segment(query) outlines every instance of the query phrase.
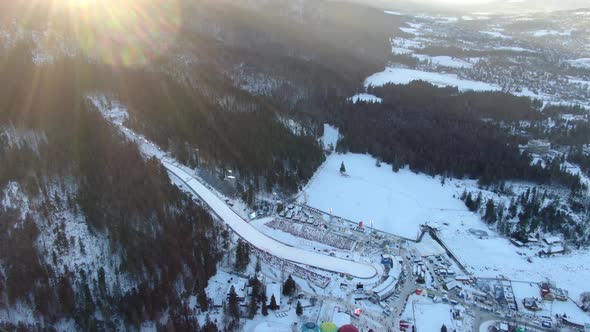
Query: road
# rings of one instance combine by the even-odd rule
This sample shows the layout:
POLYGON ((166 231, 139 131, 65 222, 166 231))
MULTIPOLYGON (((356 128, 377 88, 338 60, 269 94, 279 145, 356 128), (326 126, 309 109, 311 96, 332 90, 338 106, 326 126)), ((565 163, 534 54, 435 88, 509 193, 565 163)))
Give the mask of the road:
POLYGON ((271 254, 279 258, 287 260, 295 263, 303 264, 332 272, 341 273, 362 279, 369 279, 377 275, 377 269, 372 265, 327 255, 294 247, 289 246, 274 239, 262 233, 255 228, 243 219, 228 206, 224 200, 190 174, 174 164, 165 160, 161 161, 168 171, 177 177, 182 181, 209 206, 211 210, 235 232, 241 237, 255 247, 271 254))

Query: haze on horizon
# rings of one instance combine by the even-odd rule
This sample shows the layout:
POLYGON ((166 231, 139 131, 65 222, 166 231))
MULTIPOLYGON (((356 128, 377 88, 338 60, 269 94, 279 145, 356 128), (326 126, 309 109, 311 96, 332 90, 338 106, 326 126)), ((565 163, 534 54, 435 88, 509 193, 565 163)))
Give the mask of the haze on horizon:
POLYGON ((405 10, 438 10, 449 11, 472 12, 507 13, 530 12, 543 12, 561 10, 567 10, 590 7, 590 5, 587 0, 438 0, 435 2, 428 0, 353 0, 351 1, 368 3, 372 5, 387 8, 405 10))

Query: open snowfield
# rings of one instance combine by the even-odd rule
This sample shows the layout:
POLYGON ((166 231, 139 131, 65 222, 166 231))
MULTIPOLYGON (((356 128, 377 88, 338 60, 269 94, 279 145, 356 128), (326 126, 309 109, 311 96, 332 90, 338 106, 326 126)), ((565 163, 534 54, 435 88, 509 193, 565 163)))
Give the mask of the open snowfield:
MULTIPOLYGON (((424 296, 411 295, 408 300, 407 304, 401 318, 407 320, 414 320, 415 316, 416 328, 417 331, 440 331, 443 324, 452 332, 455 327, 450 312, 452 306, 447 304, 439 303, 435 303, 430 299, 424 296)), ((463 331, 462 329, 458 329, 458 331, 463 331)))
POLYGON ((456 221, 469 226, 465 228, 457 227, 456 222, 447 227, 443 227, 440 233, 442 238, 450 249, 456 254, 461 262, 478 277, 496 277, 501 274, 512 280, 532 282, 540 282, 549 279, 556 282, 557 287, 568 289, 571 298, 577 300, 581 293, 590 290, 586 279, 579 276, 590 276, 590 253, 586 250, 578 250, 566 255, 560 255, 548 258, 542 258, 534 256, 542 248, 518 248, 513 245, 505 238, 499 237, 494 231, 488 230, 482 221, 472 216, 457 214, 456 221), (481 239, 467 231, 470 227, 482 229, 488 231, 489 237, 481 239), (527 257, 531 257, 532 263, 527 262, 527 257))
POLYGON ((571 65, 575 67, 586 68, 590 68, 590 58, 579 58, 581 59, 570 60, 568 61, 571 65))
POLYGON ((421 61, 430 61, 434 65, 452 68, 472 68, 474 64, 470 62, 463 59, 446 56, 431 56, 419 54, 414 55, 421 61))
POLYGON ((455 210, 468 213, 463 203, 458 199, 453 198, 454 191, 452 186, 441 186, 440 180, 420 174, 416 174, 406 169, 401 170, 397 173, 393 172, 390 165, 384 164, 380 167, 375 167, 376 161, 372 156, 357 154, 336 154, 329 157, 313 181, 299 198, 307 201, 307 205, 326 211, 332 209, 333 214, 356 222, 363 221, 368 225, 372 223, 374 228, 405 237, 410 238, 416 238, 419 231, 419 225, 431 221, 440 219, 441 210, 455 210), (342 162, 344 162, 347 172, 347 176, 342 176, 339 171, 342 162))
POLYGON ((381 103, 382 101, 382 99, 373 95, 366 93, 359 93, 361 94, 357 94, 350 98, 353 103, 357 103, 359 101, 377 103, 381 103))
POLYGON ((207 203, 212 210, 238 234, 255 247, 280 258, 297 263, 305 264, 322 269, 335 272, 348 274, 355 277, 366 279, 373 277, 377 272, 373 266, 309 251, 294 247, 290 247, 263 234, 233 211, 223 200, 204 185, 179 167, 167 161, 163 161, 164 166, 173 174, 181 179, 200 197, 207 203))
POLYGON ((365 80, 365 87, 372 86, 381 86, 388 83, 401 84, 407 84, 413 81, 418 80, 426 81, 438 86, 455 86, 464 91, 470 90, 479 91, 497 91, 501 88, 495 85, 483 82, 469 80, 460 78, 456 75, 452 74, 444 74, 404 68, 388 67, 383 71, 372 75, 365 80))

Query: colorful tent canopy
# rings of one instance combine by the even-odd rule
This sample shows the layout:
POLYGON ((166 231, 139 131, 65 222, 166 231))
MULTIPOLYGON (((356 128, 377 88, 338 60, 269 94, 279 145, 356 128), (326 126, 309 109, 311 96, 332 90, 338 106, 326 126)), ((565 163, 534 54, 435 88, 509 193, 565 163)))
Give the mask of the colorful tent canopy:
POLYGON ((320 325, 320 332, 337 332, 338 330, 337 326, 334 323, 330 322, 325 322, 320 325))
POLYGON ((348 324, 350 325, 345 325, 340 327, 338 330, 338 332, 359 332, 359 331, 355 326, 348 324))

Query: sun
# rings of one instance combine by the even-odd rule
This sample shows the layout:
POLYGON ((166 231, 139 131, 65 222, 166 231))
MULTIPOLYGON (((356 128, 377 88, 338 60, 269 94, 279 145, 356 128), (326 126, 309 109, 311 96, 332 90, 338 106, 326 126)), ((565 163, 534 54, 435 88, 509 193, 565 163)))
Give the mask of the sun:
POLYGON ((67 13, 68 24, 81 50, 88 56, 116 66, 128 66, 147 65, 166 53, 173 44, 181 30, 182 18, 180 6, 177 0, 64 0, 69 2, 67 13))

